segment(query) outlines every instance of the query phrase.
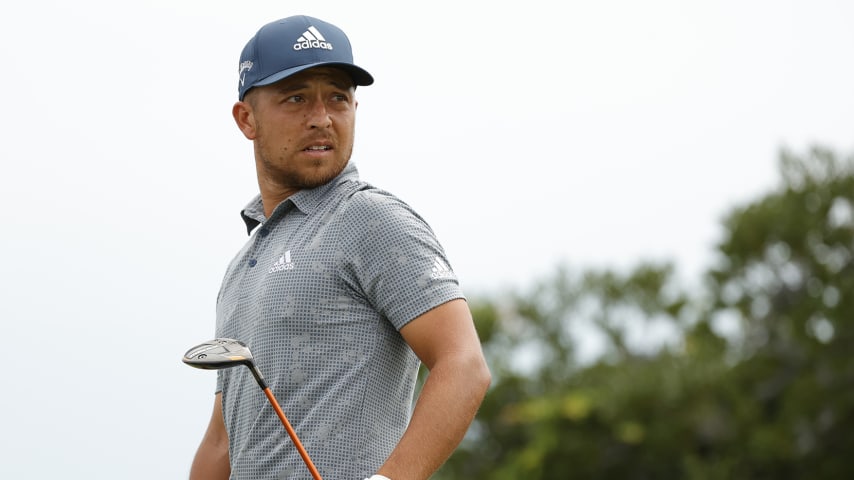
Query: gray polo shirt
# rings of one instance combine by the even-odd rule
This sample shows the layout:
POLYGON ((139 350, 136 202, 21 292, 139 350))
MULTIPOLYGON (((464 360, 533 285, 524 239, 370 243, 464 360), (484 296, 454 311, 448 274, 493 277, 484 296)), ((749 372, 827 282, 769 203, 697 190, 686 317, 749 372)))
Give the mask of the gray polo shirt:
MULTIPOLYGON (((281 203, 267 220, 259 196, 241 212, 252 237, 229 264, 218 298, 216 336, 242 340, 250 347, 258 365, 324 480, 355 480, 372 475, 383 463, 407 427, 419 361, 397 332, 411 320, 441 304, 464 296, 443 250, 427 223, 403 201, 358 179, 356 167, 350 163, 338 177, 322 187, 301 191, 281 203)), ((310 475, 271 406, 246 367, 219 371, 217 387, 223 394, 224 421, 229 435, 232 479, 309 479, 310 475)))

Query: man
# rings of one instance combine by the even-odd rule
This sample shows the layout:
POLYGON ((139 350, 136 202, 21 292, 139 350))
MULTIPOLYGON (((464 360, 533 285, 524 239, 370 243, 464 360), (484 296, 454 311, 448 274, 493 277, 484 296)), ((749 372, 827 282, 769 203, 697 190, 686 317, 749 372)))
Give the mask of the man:
MULTIPOLYGON (((354 64, 349 40, 338 27, 313 17, 293 16, 263 26, 245 47, 240 58, 238 98, 232 113, 241 133, 252 142, 260 194, 241 212, 251 238, 229 265, 217 301, 216 336, 240 339, 249 346, 315 466, 326 480, 392 479, 403 480, 426 479, 446 460, 462 439, 488 388, 490 377, 467 304, 443 250, 429 226, 409 206, 392 195, 359 180, 355 165, 349 162, 354 142, 357 85, 371 85, 373 76, 354 64), (411 408, 419 361, 430 371, 416 404, 411 408)), ((246 369, 219 370, 212 417, 192 464, 190 479, 305 479, 309 472, 268 402, 246 369)))

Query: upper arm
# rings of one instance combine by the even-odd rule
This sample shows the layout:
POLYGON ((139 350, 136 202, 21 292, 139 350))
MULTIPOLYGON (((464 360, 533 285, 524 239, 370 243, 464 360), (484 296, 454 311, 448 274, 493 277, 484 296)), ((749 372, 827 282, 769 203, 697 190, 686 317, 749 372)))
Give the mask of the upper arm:
POLYGON ((217 391, 215 398, 212 412, 207 429, 203 438, 203 444, 208 447, 218 451, 225 451, 227 453, 229 443, 227 431, 224 423, 222 405, 222 393, 217 391))
POLYGON ((482 361, 482 352, 480 343, 467 302, 463 299, 455 299, 435 307, 406 324, 400 331, 404 339, 427 368, 431 369, 440 361, 444 359, 461 356, 482 361))
POLYGON ((208 428, 208 432, 218 440, 228 442, 228 438, 223 418, 222 401, 222 392, 217 392, 216 394, 212 413, 208 428))

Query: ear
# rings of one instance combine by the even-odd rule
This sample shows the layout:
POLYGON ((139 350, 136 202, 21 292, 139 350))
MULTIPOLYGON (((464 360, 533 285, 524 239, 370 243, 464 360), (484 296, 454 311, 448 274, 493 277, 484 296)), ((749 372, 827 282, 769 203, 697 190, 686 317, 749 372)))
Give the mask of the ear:
POLYGON ((233 117, 238 127, 247 139, 252 140, 256 138, 256 132, 254 114, 253 110, 250 104, 244 101, 240 101, 235 103, 232 110, 233 117))

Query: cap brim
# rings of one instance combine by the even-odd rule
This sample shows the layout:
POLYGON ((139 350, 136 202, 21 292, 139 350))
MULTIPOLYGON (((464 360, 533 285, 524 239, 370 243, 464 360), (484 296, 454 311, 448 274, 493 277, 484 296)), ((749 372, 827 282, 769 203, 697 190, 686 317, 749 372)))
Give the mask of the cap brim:
POLYGON ((352 77, 353 81, 356 86, 366 86, 371 85, 374 81, 372 75, 362 68, 352 64, 337 62, 317 62, 287 69, 269 76, 254 83, 250 88, 255 87, 269 85, 277 82, 302 71, 312 68, 323 66, 336 67, 346 71, 352 77))

